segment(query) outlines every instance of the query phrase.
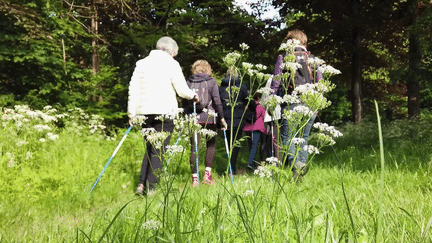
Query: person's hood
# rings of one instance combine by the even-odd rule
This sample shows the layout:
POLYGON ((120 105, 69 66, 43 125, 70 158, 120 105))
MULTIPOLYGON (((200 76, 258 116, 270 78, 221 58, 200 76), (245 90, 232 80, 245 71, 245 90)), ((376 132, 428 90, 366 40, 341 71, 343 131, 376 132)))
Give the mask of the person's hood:
POLYGON ((231 86, 235 85, 236 86, 240 86, 240 80, 239 78, 234 76, 229 75, 225 77, 222 81, 221 86, 231 86))
POLYGON ((210 75, 203 73, 199 73, 191 75, 188 79, 188 81, 193 82, 200 82, 207 81, 213 79, 210 75))

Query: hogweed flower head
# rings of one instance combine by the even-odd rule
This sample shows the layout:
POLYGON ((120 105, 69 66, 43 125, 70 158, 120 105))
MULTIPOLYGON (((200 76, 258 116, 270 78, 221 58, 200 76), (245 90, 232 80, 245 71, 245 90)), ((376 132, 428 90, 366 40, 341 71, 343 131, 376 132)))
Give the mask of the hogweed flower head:
POLYGON ((316 66, 314 67, 319 66, 325 64, 325 61, 317 57, 312 57, 308 58, 308 64, 312 66, 316 66))
POLYGON ((319 129, 319 131, 330 135, 334 137, 339 137, 343 136, 343 134, 337 130, 336 130, 334 126, 329 126, 328 124, 324 123, 322 123, 318 122, 314 124, 313 127, 319 129))
POLYGON ((244 52, 244 50, 248 50, 249 48, 249 47, 246 43, 242 43, 238 46, 240 46, 240 50, 241 48, 244 52))
POLYGON ((242 66, 245 70, 249 70, 253 68, 254 65, 248 62, 242 62, 242 66))
POLYGON ((235 52, 231 52, 227 54, 223 59, 224 63, 229 67, 234 66, 241 57, 241 54, 235 52))
POLYGON ((304 145, 302 149, 305 151, 307 151, 308 154, 319 154, 319 149, 315 147, 312 145, 304 145))
POLYGON ((205 108, 204 107, 203 112, 207 114, 208 117, 217 117, 218 115, 215 111, 210 109, 205 108))
POLYGON ((257 175, 262 178, 271 178, 272 176, 272 172, 266 167, 268 166, 258 166, 256 170, 254 172, 255 175, 257 175))
POLYGON ((276 167, 282 164, 280 160, 276 157, 270 157, 266 159, 266 163, 267 162, 271 165, 276 167))
POLYGON ((334 75, 341 74, 341 71, 329 65, 327 65, 325 64, 318 68, 318 71, 322 72, 324 76, 325 73, 326 74, 331 76, 334 75))
POLYGON ((166 146, 166 153, 168 153, 172 155, 172 154, 179 153, 183 152, 183 146, 181 145, 170 145, 166 146))

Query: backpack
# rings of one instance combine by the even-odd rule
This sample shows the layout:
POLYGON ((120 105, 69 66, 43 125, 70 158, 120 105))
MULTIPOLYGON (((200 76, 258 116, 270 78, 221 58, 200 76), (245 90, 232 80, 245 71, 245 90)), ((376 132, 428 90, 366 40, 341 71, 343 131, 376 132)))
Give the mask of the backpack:
POLYGON ((245 109, 244 120, 249 124, 253 124, 256 118, 256 109, 257 105, 254 100, 251 100, 246 110, 245 109))
POLYGON ((286 93, 291 94, 295 87, 305 84, 309 83, 313 83, 313 78, 311 69, 308 63, 309 54, 310 53, 303 50, 299 50, 297 49, 294 53, 295 58, 297 63, 301 65, 301 67, 296 70, 294 75, 294 86, 291 82, 291 78, 289 76, 288 80, 289 84, 287 92, 285 92, 283 85, 280 85, 276 93, 279 96, 283 97, 286 93))
MULTIPOLYGON (((196 113, 198 114, 202 112, 204 108, 208 108, 211 103, 211 96, 208 89, 207 84, 207 80, 200 82, 193 82, 187 81, 188 87, 192 90, 198 95, 199 99, 199 103, 196 104, 196 113)), ((192 103, 189 103, 190 109, 190 113, 194 112, 193 111, 193 100, 192 103)))

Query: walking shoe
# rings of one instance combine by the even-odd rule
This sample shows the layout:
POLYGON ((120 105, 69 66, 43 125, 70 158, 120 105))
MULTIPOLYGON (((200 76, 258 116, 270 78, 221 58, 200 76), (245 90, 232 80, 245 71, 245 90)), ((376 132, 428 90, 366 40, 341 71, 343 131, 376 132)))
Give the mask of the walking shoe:
POLYGON ((137 188, 135 194, 138 195, 143 195, 144 191, 144 184, 140 183, 137 188))
POLYGON ((212 183, 211 174, 211 169, 210 167, 206 167, 205 172, 203 179, 203 182, 201 183, 209 185, 212 183))
POLYGON ((194 173, 196 174, 192 174, 192 186, 194 187, 198 186, 198 174, 194 173))

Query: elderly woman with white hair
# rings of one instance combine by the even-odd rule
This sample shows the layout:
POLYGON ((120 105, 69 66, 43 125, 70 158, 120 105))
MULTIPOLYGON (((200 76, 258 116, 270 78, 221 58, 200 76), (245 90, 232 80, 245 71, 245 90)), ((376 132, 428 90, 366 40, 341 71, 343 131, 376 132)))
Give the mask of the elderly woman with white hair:
MULTIPOLYGON (((147 118, 142 128, 153 128, 157 131, 165 131, 171 133, 174 127, 174 123, 170 118, 163 121, 156 119, 158 116, 168 114, 177 109, 178 105, 176 95, 189 100, 199 101, 197 94, 188 87, 179 63, 174 58, 178 53, 178 45, 171 37, 162 37, 157 41, 156 50, 152 50, 148 56, 138 61, 132 76, 129 86, 128 113, 130 121, 134 120, 138 116, 144 116, 147 118)), ((161 161, 157 155, 165 149, 171 139, 169 135, 163 145, 160 152, 148 142, 146 145, 147 150, 143 160, 140 177, 140 181, 136 193, 141 194, 150 192, 154 192, 158 180, 154 174, 154 171, 161 168, 161 161)))

